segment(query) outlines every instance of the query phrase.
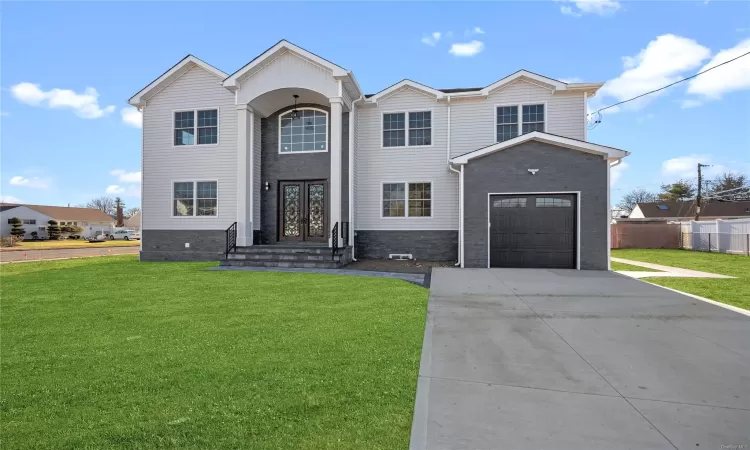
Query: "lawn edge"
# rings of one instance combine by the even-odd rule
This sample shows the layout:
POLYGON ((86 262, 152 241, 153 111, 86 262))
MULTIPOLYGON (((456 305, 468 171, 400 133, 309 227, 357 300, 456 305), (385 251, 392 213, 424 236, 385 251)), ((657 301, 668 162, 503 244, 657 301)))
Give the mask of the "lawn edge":
MULTIPOLYGON (((710 299, 686 292, 647 281, 643 279, 636 279, 636 280, 664 289, 681 294, 685 295, 698 300, 736 312, 750 317, 750 311, 736 306, 723 303, 715 301, 710 299)), ((652 278, 658 278, 657 276, 652 278)))
POLYGON ((32 248, 13 248, 3 247, 0 252, 8 252, 31 251, 60 250, 77 249, 102 248, 124 248, 139 247, 140 243, 137 245, 104 245, 90 244, 88 245, 84 244, 69 246, 52 247, 32 248))
POLYGON ((4 261, 0 261, 0 264, 11 264, 24 263, 39 262, 56 261, 76 259, 80 259, 100 257, 130 256, 139 254, 134 252, 134 253, 109 254, 101 255, 90 255, 76 256, 56 258, 32 259, 26 260, 4 261))

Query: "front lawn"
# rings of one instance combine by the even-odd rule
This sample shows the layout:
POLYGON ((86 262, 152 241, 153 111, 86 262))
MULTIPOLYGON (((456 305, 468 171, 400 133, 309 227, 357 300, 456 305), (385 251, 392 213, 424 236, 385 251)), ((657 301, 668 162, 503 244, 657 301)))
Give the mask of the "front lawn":
POLYGON ((697 295, 745 309, 750 309, 750 257, 737 255, 680 250, 662 249, 612 249, 612 256, 622 258, 640 261, 737 277, 736 279, 684 278, 648 278, 643 280, 697 295))
POLYGON ((13 247, 1 247, 0 251, 44 250, 80 248, 115 247, 136 247, 140 245, 140 240, 108 240, 104 242, 89 243, 87 240, 38 240, 36 241, 30 240, 16 243, 13 247))
POLYGON ((0 421, 4 448, 194 448, 313 449, 325 448, 392 449, 408 447, 428 290, 399 280, 296 273, 204 271, 216 263, 138 263, 133 255, 0 266, 3 311, 0 319, 2 338, 0 421))

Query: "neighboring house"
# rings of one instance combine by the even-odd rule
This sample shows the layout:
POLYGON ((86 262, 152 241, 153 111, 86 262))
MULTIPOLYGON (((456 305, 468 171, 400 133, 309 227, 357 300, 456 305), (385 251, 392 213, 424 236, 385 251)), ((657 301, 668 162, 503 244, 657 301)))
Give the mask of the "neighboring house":
MULTIPOLYGON (((685 201, 663 201, 648 203, 637 203, 635 207, 628 217, 628 219, 637 219, 653 221, 693 220, 696 212, 696 204, 695 200, 687 200, 685 201)), ((700 213, 700 220, 730 219, 745 218, 750 217, 750 200, 742 201, 709 201, 702 205, 700 213)))
POLYGON ((82 237, 92 237, 103 232, 110 233, 114 223, 111 217, 99 210, 88 208, 10 204, 0 204, 0 235, 5 236, 9 235, 12 226, 9 222, 12 218, 16 217, 22 220, 26 238, 30 240, 32 231, 37 231, 39 238, 47 238, 47 228, 49 220, 55 220, 61 225, 75 225, 83 228, 82 237))
POLYGON ((223 259, 228 227, 237 222, 237 246, 286 244, 331 246, 334 228, 338 233, 337 247, 345 246, 357 258, 382 258, 405 254, 421 260, 458 260, 462 267, 564 267, 586 269, 608 269, 610 168, 630 153, 587 141, 586 104, 603 83, 566 83, 523 70, 480 88, 438 89, 405 79, 373 95, 364 95, 352 72, 283 40, 230 75, 189 54, 128 101, 143 112, 142 260, 223 259))
POLYGON ((139 211, 132 216, 124 220, 124 227, 139 230, 141 229, 141 212, 139 211))

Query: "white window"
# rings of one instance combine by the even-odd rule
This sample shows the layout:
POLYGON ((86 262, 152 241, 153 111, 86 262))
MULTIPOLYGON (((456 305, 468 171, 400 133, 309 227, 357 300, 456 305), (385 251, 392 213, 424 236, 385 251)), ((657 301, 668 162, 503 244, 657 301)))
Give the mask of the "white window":
POLYGON ((419 146, 429 146, 432 144, 431 137, 431 111, 415 111, 406 113, 407 112, 384 113, 382 124, 382 147, 388 147, 419 146))
POLYGON ((414 183, 383 183, 382 188, 382 199, 381 204, 383 217, 431 217, 431 183, 427 182, 416 182, 414 183))
POLYGON ((545 131, 545 104, 530 104, 528 105, 509 105, 496 107, 496 138, 497 142, 502 142, 533 131, 545 131))
POLYGON ((328 112, 311 108, 298 108, 296 111, 296 117, 292 117, 295 110, 280 115, 279 120, 279 153, 318 152, 325 152, 328 150, 327 143, 328 132, 327 131, 327 122, 328 112))
POLYGON ((218 199, 217 194, 217 181, 200 181, 194 182, 190 181, 188 182, 173 182, 173 216, 217 216, 218 199))
POLYGON ((200 110, 180 111, 174 113, 174 140, 173 142, 175 146, 193 145, 209 145, 218 143, 218 109, 200 110))

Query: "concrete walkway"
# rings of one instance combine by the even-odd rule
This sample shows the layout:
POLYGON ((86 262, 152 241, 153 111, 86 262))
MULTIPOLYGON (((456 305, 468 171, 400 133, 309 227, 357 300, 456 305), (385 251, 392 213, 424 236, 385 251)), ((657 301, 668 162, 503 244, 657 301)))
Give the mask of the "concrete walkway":
POLYGON ((420 367, 410 447, 416 449, 715 449, 750 445, 750 317, 611 272, 531 269, 441 269, 433 269, 427 321, 420 367))
POLYGON ((662 272, 632 271, 618 271, 618 273, 634 278, 657 277, 675 277, 706 278, 730 279, 734 277, 706 272, 691 270, 632 260, 612 257, 612 261, 621 263, 653 269, 662 272))

